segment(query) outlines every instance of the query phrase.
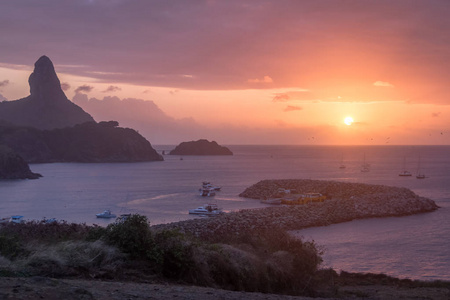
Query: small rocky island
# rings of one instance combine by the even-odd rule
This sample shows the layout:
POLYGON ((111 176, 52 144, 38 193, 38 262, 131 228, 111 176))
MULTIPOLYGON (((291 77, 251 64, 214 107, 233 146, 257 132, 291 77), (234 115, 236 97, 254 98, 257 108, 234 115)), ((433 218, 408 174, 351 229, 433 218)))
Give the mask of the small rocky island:
POLYGON ((272 197, 277 194, 280 188, 288 190, 295 190, 300 193, 318 192, 328 197, 324 202, 315 202, 301 205, 275 206, 258 209, 250 209, 233 212, 214 218, 189 220, 154 226, 166 228, 175 228, 202 238, 208 238, 208 236, 219 235, 231 232, 238 235, 245 230, 253 230, 257 231, 271 229, 296 230, 309 227, 324 226, 358 219, 380 217, 402 216, 435 211, 438 207, 434 201, 417 195, 407 188, 395 187, 357 183, 315 180, 291 179, 293 180, 263 180, 246 189, 238 196, 260 200, 272 197))
POLYGON ((0 145, 0 179, 36 179, 43 176, 37 173, 33 173, 30 169, 28 165, 23 159, 22 157, 6 146, 0 145))
POLYGON ((199 139, 201 140, 180 143, 174 150, 170 151, 169 155, 233 155, 233 153, 226 147, 218 145, 218 143, 214 141, 209 142, 208 140, 204 139, 199 139))

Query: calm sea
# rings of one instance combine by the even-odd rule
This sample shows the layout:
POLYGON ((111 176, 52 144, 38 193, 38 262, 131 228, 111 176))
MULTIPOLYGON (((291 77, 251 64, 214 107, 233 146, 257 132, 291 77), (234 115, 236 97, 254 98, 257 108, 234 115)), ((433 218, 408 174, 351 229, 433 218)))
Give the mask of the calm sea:
MULTIPOLYGON (((162 162, 102 164, 58 163, 30 165, 32 170, 45 176, 37 180, 11 181, 0 181, 0 217, 22 215, 27 219, 55 218, 71 222, 106 225, 113 220, 96 219, 95 214, 109 208, 115 214, 134 213, 145 214, 153 225, 194 218, 187 210, 215 200, 226 211, 264 207, 258 200, 239 198, 238 194, 247 187, 263 179, 320 179, 377 184, 407 187, 422 196, 433 199, 442 208, 435 212, 405 217, 362 220, 299 231, 298 235, 314 240, 325 250, 323 267, 331 267, 337 270, 384 273, 403 278, 432 280, 437 279, 450 280, 450 174, 450 146, 229 146, 234 156, 165 156, 162 162), (200 196, 198 190, 202 181, 208 181, 223 188, 214 198, 206 199, 200 196), (401 177, 397 174, 405 168, 415 174, 419 167, 428 178, 420 180, 413 177, 401 177), (370 164, 370 172, 361 172, 360 167, 364 160, 370 164), (345 169, 338 168, 341 163, 346 165, 345 169)), ((154 146, 159 152, 172 150, 174 146, 154 146)))

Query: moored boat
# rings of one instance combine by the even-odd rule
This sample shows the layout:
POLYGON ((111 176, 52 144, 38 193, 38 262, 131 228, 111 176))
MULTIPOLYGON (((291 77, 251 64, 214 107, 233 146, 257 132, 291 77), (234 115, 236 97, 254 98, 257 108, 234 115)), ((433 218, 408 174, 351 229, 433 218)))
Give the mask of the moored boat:
POLYGON ((202 184, 202 188, 200 189, 213 189, 215 191, 220 191, 221 189, 221 187, 213 186, 210 182, 206 181, 203 181, 202 184))
POLYGON ((109 210, 106 210, 101 213, 96 214, 96 217, 99 218, 116 218, 116 215, 114 214, 109 210))
POLYGON ((399 176, 405 177, 412 176, 412 173, 411 172, 406 170, 406 158, 404 158, 403 163, 403 171, 399 173, 399 176))
POLYGON ((203 188, 205 189, 201 189, 200 195, 204 197, 210 197, 215 196, 215 190, 211 188, 203 188))
POLYGON ((270 199, 265 199, 261 200, 261 203, 275 205, 280 205, 282 203, 282 199, 280 198, 272 198, 270 199))
POLYGON ((407 177, 408 176, 412 176, 412 173, 406 170, 405 170, 401 172, 400 171, 399 176, 407 177))
POLYGON ((194 209, 189 210, 189 214, 201 215, 214 216, 219 215, 224 213, 221 208, 220 208, 215 204, 205 204, 205 205, 198 207, 194 209))
POLYGON ((325 201, 326 197, 320 193, 304 193, 306 194, 294 195, 281 199, 282 204, 292 205, 296 205, 307 204, 313 202, 321 202, 325 201))
POLYGON ((123 222, 128 219, 131 215, 132 214, 121 214, 118 218, 117 216, 116 222, 120 223, 123 222))
POLYGON ((23 217, 24 216, 18 215, 14 215, 16 216, 11 216, 10 221, 11 223, 15 223, 19 224, 24 222, 23 217))
POLYGON ((418 170, 416 176, 417 179, 424 179, 426 178, 425 174, 421 172, 421 159, 419 155, 418 168, 418 170))

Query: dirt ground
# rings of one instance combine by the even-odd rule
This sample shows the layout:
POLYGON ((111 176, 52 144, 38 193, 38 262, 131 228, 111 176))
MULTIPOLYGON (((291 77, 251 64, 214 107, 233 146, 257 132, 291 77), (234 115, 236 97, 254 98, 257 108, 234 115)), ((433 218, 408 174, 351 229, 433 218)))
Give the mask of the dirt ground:
POLYGON ((446 288, 403 288, 377 285, 361 286, 347 286, 339 288, 339 298, 314 298, 255 293, 250 293, 192 286, 165 284, 122 282, 70 279, 55 279, 43 277, 13 278, 9 277, 0 277, 0 299, 18 299, 22 300, 33 299, 65 299, 69 300, 76 299, 122 300, 131 299, 180 299, 187 300, 200 299, 211 300, 222 299, 226 300, 237 299, 247 299, 252 300, 261 299, 272 300, 279 299, 283 300, 330 299, 378 299, 382 300, 399 299, 411 299, 446 300, 450 299, 450 290, 446 288))

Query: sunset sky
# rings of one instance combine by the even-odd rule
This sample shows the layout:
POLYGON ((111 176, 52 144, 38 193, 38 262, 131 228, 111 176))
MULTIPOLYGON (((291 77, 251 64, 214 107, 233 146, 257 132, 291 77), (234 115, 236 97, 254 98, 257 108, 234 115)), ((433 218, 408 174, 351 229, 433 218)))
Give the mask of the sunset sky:
POLYGON ((171 1, 141 0, 15 0, 0 2, 0 100, 15 100, 29 95, 28 78, 39 56, 47 55, 53 62, 67 97, 81 106, 99 122, 104 118, 122 118, 121 125, 137 128, 153 144, 176 144, 183 141, 205 138, 224 144, 384 145, 389 144, 450 144, 450 0, 376 0, 372 1, 358 0, 235 0, 175 0, 171 1))

